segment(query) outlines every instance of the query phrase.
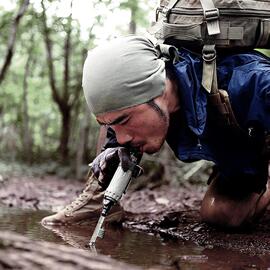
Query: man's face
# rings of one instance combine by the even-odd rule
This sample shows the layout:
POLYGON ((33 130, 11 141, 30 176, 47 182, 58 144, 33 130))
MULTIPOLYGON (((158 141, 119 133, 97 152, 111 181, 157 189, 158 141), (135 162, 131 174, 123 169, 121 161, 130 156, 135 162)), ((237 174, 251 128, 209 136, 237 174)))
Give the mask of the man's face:
POLYGON ((139 105, 129 108, 115 111, 101 114, 96 117, 97 121, 101 124, 110 126, 115 132, 118 143, 122 145, 124 144, 128 144, 139 149, 141 152, 145 152, 151 154, 156 152, 160 149, 164 142, 168 129, 169 116, 159 103, 160 111, 146 103, 143 104, 139 105))

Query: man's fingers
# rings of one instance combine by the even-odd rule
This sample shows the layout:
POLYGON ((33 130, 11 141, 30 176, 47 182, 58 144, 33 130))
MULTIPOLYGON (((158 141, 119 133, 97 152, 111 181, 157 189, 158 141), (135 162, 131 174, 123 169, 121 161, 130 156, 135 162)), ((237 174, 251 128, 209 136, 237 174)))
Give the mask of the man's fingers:
POLYGON ((99 164, 99 169, 100 167, 101 171, 104 171, 106 169, 107 163, 105 159, 102 159, 99 164))
POLYGON ((119 158, 117 149, 112 149, 112 151, 106 154, 105 159, 107 161, 115 160, 117 163, 119 160, 119 158))
MULTIPOLYGON (((108 186, 110 182, 112 177, 116 170, 119 163, 120 162, 122 168, 125 172, 130 169, 132 169, 133 171, 134 164, 133 164, 129 150, 124 147, 118 147, 116 148, 109 148, 105 150, 95 158, 91 165, 91 169, 95 176, 98 180, 99 185, 100 185, 102 190, 105 190, 108 186)), ((137 176, 142 174, 142 170, 138 169, 136 169, 132 175, 137 176)))
POLYGON ((91 167, 91 169, 97 179, 99 178, 100 170, 99 166, 97 165, 99 164, 92 164, 91 167))
POLYGON ((101 172, 98 179, 98 182, 101 187, 101 190, 104 191, 108 186, 110 182, 111 178, 111 176, 109 176, 105 174, 104 174, 101 172))

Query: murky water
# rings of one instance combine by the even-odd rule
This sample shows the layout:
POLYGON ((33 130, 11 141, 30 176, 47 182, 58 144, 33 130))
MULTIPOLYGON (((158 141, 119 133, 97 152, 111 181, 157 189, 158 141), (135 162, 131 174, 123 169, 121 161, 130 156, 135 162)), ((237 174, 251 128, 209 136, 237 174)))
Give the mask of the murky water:
MULTIPOLYGON (((129 230, 110 227, 106 229, 105 239, 97 239, 96 248, 98 253, 108 255, 115 259, 147 268, 153 266, 158 266, 162 269, 223 269, 270 269, 270 256, 263 255, 261 256, 253 256, 223 249, 215 248, 206 248, 182 241, 166 240, 159 237, 143 233, 131 232, 129 230)), ((41 218, 49 214, 48 212, 16 209, 2 207, 0 210, 0 230, 5 230, 14 231, 26 235, 35 240, 41 240, 70 245, 79 248, 85 249, 87 244, 94 229, 95 224, 88 226, 57 227, 52 231, 47 229, 40 225, 41 218)))

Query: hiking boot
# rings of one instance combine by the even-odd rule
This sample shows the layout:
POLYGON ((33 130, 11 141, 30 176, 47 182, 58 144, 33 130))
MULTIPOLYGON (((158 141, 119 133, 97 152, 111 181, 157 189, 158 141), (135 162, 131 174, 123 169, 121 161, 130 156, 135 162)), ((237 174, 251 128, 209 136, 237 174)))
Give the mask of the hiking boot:
MULTIPOLYGON (((65 225, 79 223, 96 222, 99 217, 101 213, 102 207, 102 203, 104 195, 104 191, 102 192, 99 191, 100 187, 99 187, 98 183, 93 174, 91 174, 87 182, 86 186, 80 195, 72 202, 62 210, 55 214, 46 217, 42 219, 41 223, 44 225, 65 225)), ((113 222, 121 222, 123 215, 123 211, 120 205, 116 203, 112 208, 106 218, 106 221, 113 222)))

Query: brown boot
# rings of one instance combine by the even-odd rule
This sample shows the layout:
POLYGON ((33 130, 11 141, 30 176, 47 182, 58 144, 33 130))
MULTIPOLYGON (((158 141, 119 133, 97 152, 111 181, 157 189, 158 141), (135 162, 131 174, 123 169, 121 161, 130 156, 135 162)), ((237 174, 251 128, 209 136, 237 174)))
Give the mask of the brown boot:
MULTIPOLYGON (((93 174, 91 174, 88 180, 85 188, 79 196, 72 202, 62 210, 55 214, 46 217, 42 219, 41 223, 44 225, 66 225, 70 224, 92 222, 97 220, 101 213, 102 208, 102 204, 104 193, 99 191, 99 187, 98 183, 93 174)), ((107 221, 114 222, 121 222, 123 215, 123 211, 119 204, 113 206, 106 218, 107 221)))

